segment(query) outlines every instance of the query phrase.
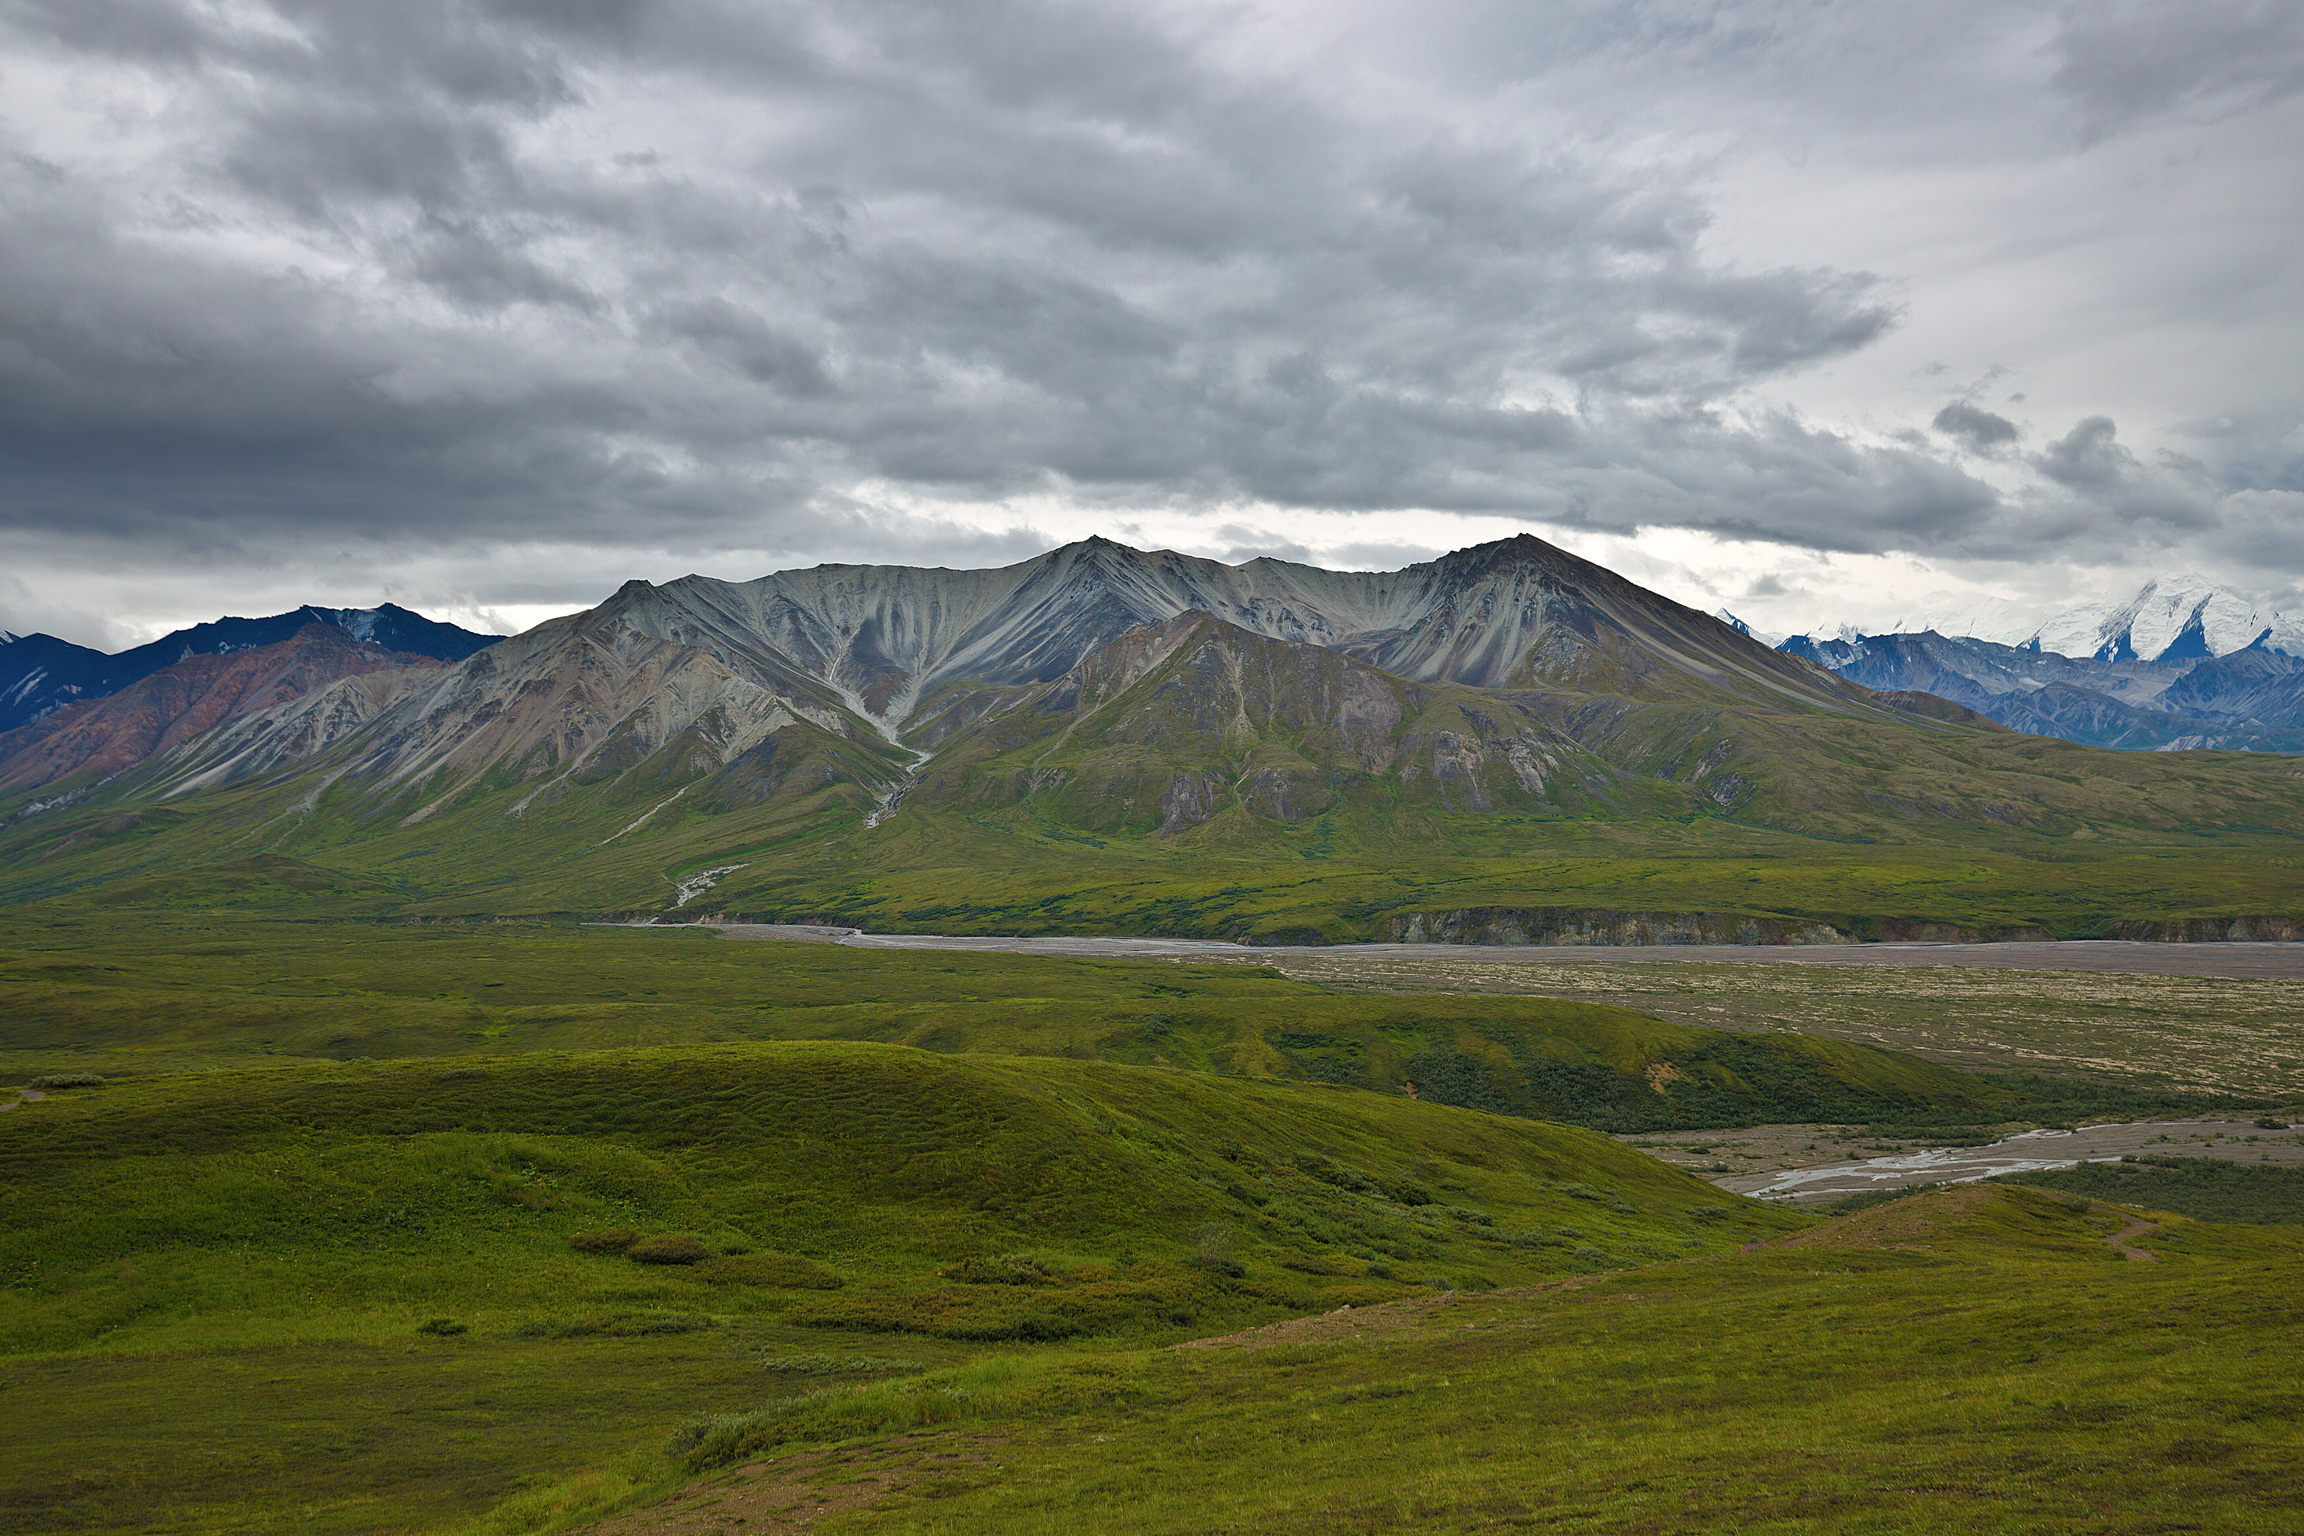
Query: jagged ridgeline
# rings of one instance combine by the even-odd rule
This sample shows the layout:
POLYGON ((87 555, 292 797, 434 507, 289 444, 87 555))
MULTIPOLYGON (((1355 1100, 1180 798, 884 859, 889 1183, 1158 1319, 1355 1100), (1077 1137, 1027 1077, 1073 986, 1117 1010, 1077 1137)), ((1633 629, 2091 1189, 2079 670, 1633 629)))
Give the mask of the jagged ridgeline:
POLYGON ((997 571, 828 566, 741 582, 630 583, 607 602, 446 664, 369 670, 227 720, 127 768, 80 770, 0 800, 0 896, 409 914, 720 913, 946 931, 1098 930, 1268 939, 1670 937, 1765 941, 1969 933, 2287 935, 2304 904, 2291 848, 2304 823, 2304 781, 2293 759, 2237 753, 2110 753, 2019 734, 1923 692, 1878 693, 1524 536, 1394 572, 1338 572, 1266 559, 1235 566, 1091 540, 997 571))

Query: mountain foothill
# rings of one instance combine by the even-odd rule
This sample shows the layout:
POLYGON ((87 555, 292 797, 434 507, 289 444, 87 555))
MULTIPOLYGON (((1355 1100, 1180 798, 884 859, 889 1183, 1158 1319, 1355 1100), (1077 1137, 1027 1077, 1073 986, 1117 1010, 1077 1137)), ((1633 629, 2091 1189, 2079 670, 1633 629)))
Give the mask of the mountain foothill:
POLYGON ((599 606, 499 640, 386 607, 222 621, 116 657, 64 656, 41 635, 0 645, 0 683, 19 719, 0 741, 0 900, 112 900, 280 885, 385 912, 729 914, 969 931, 1124 931, 1326 941, 1441 932, 1529 939, 1623 936, 1809 938, 2105 932, 2272 933, 2304 910, 2280 850, 2304 823, 2304 780, 2287 757, 2237 751, 2109 752, 2058 735, 2164 747, 2194 743, 2113 730, 2106 710, 2170 721, 2174 706, 2248 713, 2217 739, 2283 745, 2304 663, 2259 643, 2200 659, 2087 658, 1930 634, 1771 646, 1539 540, 1523 535, 1390 572, 1335 571, 1266 558, 1235 565, 1090 539, 993 571, 832 564, 741 581, 630 582, 599 606), (2018 730, 1993 714, 2012 695, 2031 702, 2018 730), (1988 652, 1994 685, 1969 685, 1988 652))

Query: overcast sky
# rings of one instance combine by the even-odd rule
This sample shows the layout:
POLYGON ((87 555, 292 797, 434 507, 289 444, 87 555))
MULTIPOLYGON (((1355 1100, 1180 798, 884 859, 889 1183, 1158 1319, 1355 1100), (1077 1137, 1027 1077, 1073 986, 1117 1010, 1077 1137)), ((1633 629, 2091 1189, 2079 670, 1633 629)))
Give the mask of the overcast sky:
POLYGON ((1579 0, 1041 4, 988 0, 0 0, 0 626, 115 647, 200 617, 387 599, 475 626, 515 627, 598 600, 627 577, 745 576, 828 560, 1000 564, 1091 532, 1205 554, 1386 567, 1525 528, 1695 603, 1781 630, 1890 617, 1937 588, 2048 605, 2186 567, 2304 609, 2304 22, 2296 1, 2054 5, 2012 0, 1579 0))

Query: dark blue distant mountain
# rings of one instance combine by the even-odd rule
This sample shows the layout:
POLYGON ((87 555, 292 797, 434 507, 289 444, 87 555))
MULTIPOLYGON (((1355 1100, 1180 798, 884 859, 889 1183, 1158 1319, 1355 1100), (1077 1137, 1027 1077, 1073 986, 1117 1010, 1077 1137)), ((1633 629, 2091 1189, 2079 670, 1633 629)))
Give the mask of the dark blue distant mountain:
POLYGON ((16 636, 0 632, 0 732, 36 720, 62 705, 111 694, 189 656, 222 654, 285 641, 310 622, 326 623, 385 650, 431 656, 449 662, 461 660, 503 637, 478 634, 387 603, 368 609, 304 607, 282 614, 259 618, 228 617, 183 629, 142 646, 111 655, 43 634, 16 636))
POLYGON ((1959 703, 2017 731, 2123 750, 2162 750, 2206 747, 2290 753, 2304 752, 2304 660, 2257 645, 2204 660, 2176 639, 2151 661, 2125 656, 2074 657, 2040 649, 1923 632, 1827 639, 1793 635, 1778 646, 1874 690, 1923 692, 1959 703))

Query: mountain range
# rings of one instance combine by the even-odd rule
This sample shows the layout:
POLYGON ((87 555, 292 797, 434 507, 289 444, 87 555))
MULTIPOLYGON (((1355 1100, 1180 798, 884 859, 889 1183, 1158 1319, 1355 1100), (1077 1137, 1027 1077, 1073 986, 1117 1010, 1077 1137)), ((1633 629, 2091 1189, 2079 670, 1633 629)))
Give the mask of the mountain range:
MULTIPOLYGON (((383 913, 726 912, 963 929, 1194 932, 1260 938, 1680 936, 1817 937, 1916 931, 2071 931, 2106 922, 2286 923, 2297 883, 2276 854, 2304 823, 2304 787, 2284 758, 2106 753, 2015 734, 1933 689, 1868 686, 1524 535, 1391 572, 1342 572, 1264 558, 1236 566, 1090 539, 996 571, 829 565, 742 581, 629 582, 602 604, 450 660, 309 655, 301 683, 216 682, 257 707, 218 709, 209 726, 151 736, 155 752, 130 766, 58 750, 0 794, 0 900, 204 900, 311 890, 383 913), (2144 857, 2173 838, 2190 863, 2144 857)), ((2269 699, 2289 684, 2275 661, 2245 685, 2269 699)))
POLYGON ((501 637, 477 634, 387 603, 368 609, 306 607, 259 619, 228 617, 182 629, 131 650, 110 654, 39 633, 20 636, 0 630, 0 733, 31 722, 67 704, 106 697, 189 657, 227 654, 286 642, 310 624, 339 629, 355 641, 387 651, 457 662, 501 637))
POLYGON ((1780 648, 1875 689, 1924 691, 1959 703, 2017 731, 2119 750, 2221 749, 2304 754, 2304 659, 2258 644, 2206 659, 2073 658, 2050 651, 1928 632, 1817 640, 1795 635, 1780 648))
POLYGON ((1910 612, 1868 631, 1842 624, 1831 637, 1848 641, 1864 636, 1935 634, 2080 659, 2108 662, 2147 661, 2173 665, 2222 656, 2253 647, 2304 657, 2304 620, 2280 612, 2194 571, 2152 577, 2132 592, 2087 600, 2042 617, 2036 608, 1987 596, 1938 592, 1921 599, 1910 612))

